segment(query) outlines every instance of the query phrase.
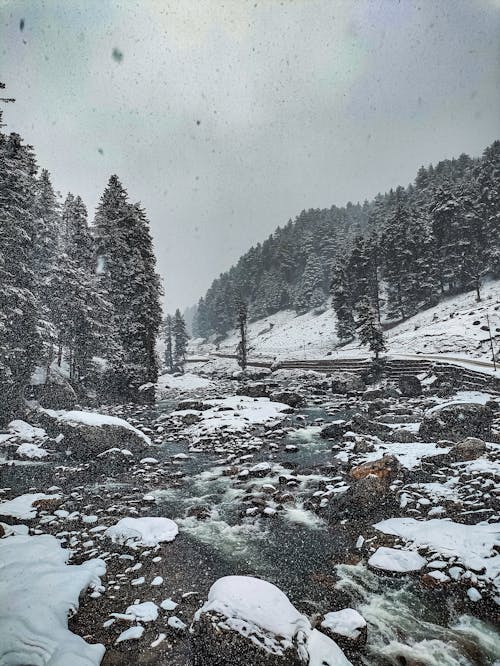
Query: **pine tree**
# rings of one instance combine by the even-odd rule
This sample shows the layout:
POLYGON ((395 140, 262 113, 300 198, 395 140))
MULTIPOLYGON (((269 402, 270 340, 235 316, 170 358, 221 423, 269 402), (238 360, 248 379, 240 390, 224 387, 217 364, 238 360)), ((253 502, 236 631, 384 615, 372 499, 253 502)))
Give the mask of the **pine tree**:
POLYGON ((7 422, 21 405, 25 387, 35 367, 41 348, 38 306, 36 298, 36 276, 35 271, 36 257, 35 188, 36 163, 31 147, 23 145, 18 134, 7 136, 0 132, 0 396, 0 421, 7 422))
POLYGON ((336 331, 338 339, 342 342, 348 341, 354 339, 355 325, 353 313, 353 307, 351 286, 345 262, 339 260, 334 265, 332 272, 332 282, 331 289, 333 306, 336 316, 336 331))
POLYGON ((125 397, 137 400, 139 387, 143 384, 156 382, 158 371, 155 344, 161 322, 160 282, 155 270, 155 262, 148 222, 142 207, 129 204, 127 193, 116 176, 112 176, 98 206, 95 223, 98 281, 101 300, 110 304, 110 316, 106 333, 109 349, 106 356, 110 368, 108 389, 118 399, 125 397))
POLYGON ((294 304, 296 311, 300 314, 306 312, 311 309, 319 307, 326 301, 326 295, 323 288, 324 278, 324 269, 319 257, 311 253, 308 258, 295 295, 294 304))
POLYGON ((58 347, 58 364, 61 365, 64 348, 66 351, 70 377, 74 382, 89 381, 92 358, 103 351, 102 333, 105 328, 106 304, 100 301, 97 289, 93 258, 93 241, 87 221, 87 212, 81 198, 68 194, 63 207, 62 218, 63 226, 59 246, 59 253, 53 285, 51 313, 53 323, 57 331, 58 347))
POLYGON ((173 332, 173 321, 171 315, 167 315, 164 323, 165 345, 165 363, 168 369, 172 371, 174 367, 173 350, 172 338, 173 332))
POLYGON ((195 315, 193 321, 193 333, 194 337, 207 338, 210 334, 212 332, 210 327, 208 310, 207 306, 203 297, 199 299, 195 315))
POLYGON ((61 226, 60 207, 47 170, 43 169, 35 185, 35 211, 36 241, 35 270, 37 286, 37 296, 40 313, 40 328, 44 345, 44 360, 48 368, 54 357, 54 348, 57 342, 57 332, 53 326, 54 314, 54 294, 59 299, 61 288, 60 277, 57 273, 57 261, 59 241, 59 235, 61 226))
POLYGON ((360 342, 367 345, 378 361, 380 353, 386 350, 382 329, 378 320, 376 311, 372 304, 367 297, 358 303, 357 310, 357 331, 360 342))
POLYGON ((248 309, 246 304, 243 300, 239 300, 237 311, 237 321, 240 338, 237 350, 237 361, 243 372, 247 366, 247 355, 248 351, 247 338, 247 331, 248 309))
POLYGON ((175 311, 173 326, 174 348, 174 358, 175 364, 181 368, 183 368, 185 361, 187 349, 188 336, 186 331, 186 327, 184 319, 179 309, 175 311))

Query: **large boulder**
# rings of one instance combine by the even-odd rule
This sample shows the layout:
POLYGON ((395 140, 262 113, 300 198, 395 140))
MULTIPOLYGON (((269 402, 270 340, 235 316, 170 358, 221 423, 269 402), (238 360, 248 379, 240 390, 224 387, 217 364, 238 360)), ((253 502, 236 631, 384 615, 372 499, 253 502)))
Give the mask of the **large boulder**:
POLYGON ((77 403, 77 397, 75 392, 71 385, 67 382, 56 383, 52 382, 34 387, 34 394, 39 403, 43 408, 52 409, 73 409, 77 403))
POLYGON ((337 372, 331 375, 331 389, 334 394, 344 394, 352 392, 361 392, 365 390, 366 386, 362 379, 356 374, 348 372, 337 372))
POLYGON ((280 391, 272 393, 270 397, 272 401, 282 403, 287 405, 293 408, 296 408, 304 405, 305 403, 304 397, 295 392, 291 391, 280 391))
POLYGON ((419 397, 422 393, 422 385, 418 377, 411 375, 402 375, 398 381, 398 386, 399 390, 404 397, 419 397))
POLYGON ((451 452, 452 456, 458 461, 469 461, 478 458, 486 452, 486 445, 483 440, 475 437, 468 437, 455 445, 451 452))
POLYGON ((62 450, 69 450, 78 457, 85 459, 93 458, 97 455, 114 448, 141 452, 151 444, 151 440, 143 433, 123 419, 98 413, 81 411, 64 411, 44 410, 39 413, 39 420, 50 435, 55 438, 62 450))
POLYGON ((313 629, 307 617, 297 610, 282 591, 272 584, 257 578, 242 576, 228 576, 218 580, 209 591, 208 599, 196 614, 190 631, 192 659, 193 666, 247 666, 251 664, 262 666, 304 666, 311 662, 314 654, 315 663, 327 666, 346 666, 350 664, 336 643, 318 630, 313 629))
POLYGON ((419 436, 425 441, 434 441, 442 439, 459 442, 465 438, 472 437, 488 440, 491 434, 493 414, 490 408, 476 403, 452 403, 436 407, 426 413, 419 429, 419 436))

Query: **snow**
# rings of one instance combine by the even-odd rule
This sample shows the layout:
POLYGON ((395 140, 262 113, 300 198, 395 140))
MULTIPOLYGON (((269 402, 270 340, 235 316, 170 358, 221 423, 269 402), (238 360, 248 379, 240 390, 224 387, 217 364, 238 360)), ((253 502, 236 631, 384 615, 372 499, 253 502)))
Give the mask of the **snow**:
POLYGON ((402 550, 386 547, 379 547, 375 553, 368 559, 368 564, 375 568, 387 571, 405 573, 421 570, 425 565, 427 561, 416 552, 402 550))
POLYGON ((479 391, 458 391, 453 398, 453 399, 440 402, 440 403, 426 410, 425 414, 428 415, 441 410, 446 407, 464 404, 476 404, 485 405, 491 398, 491 394, 479 391))
POLYGON ((31 493, 19 496, 11 500, 0 502, 0 515, 13 517, 14 518, 24 520, 36 517, 38 508, 34 504, 41 500, 56 500, 60 499, 60 495, 57 494, 49 495, 42 493, 31 493))
POLYGON ((115 642, 116 645, 124 641, 131 640, 137 640, 141 638, 144 632, 144 627, 140 626, 141 625, 136 625, 122 632, 118 637, 115 642))
POLYGON ((125 614, 133 617, 136 621, 147 622, 155 621, 158 617, 158 607, 155 603, 150 601, 145 602, 131 605, 126 610, 125 614))
POLYGON ((9 431, 15 436, 26 442, 32 442, 34 439, 46 437, 47 433, 44 429, 32 426, 32 425, 22 420, 19 419, 11 421, 8 425, 9 431))
MULTIPOLYGON (((267 398, 253 398, 245 396, 230 396, 223 399, 215 399, 204 401, 212 407, 200 413, 201 421, 191 426, 188 431, 194 436, 201 436, 208 433, 212 433, 220 429, 224 429, 234 432, 244 431, 250 425, 258 425, 281 420, 284 416, 283 411, 290 409, 288 405, 271 401, 267 398)), ((186 410, 171 413, 180 416, 191 412, 186 410)))
POLYGON ((47 450, 44 449, 35 444, 27 442, 21 443, 16 450, 16 454, 21 457, 32 459, 41 459, 47 456, 48 454, 47 450))
POLYGON ((316 629, 313 629, 308 637, 307 646, 307 651, 309 655, 309 666, 352 666, 351 662, 347 659, 342 651, 334 641, 316 629))
POLYGON ((466 525, 453 522, 447 519, 434 519, 423 521, 418 521, 412 518, 394 518, 378 522, 374 527, 383 533, 398 536, 419 546, 425 546, 444 556, 455 557, 467 568, 480 572, 484 567, 486 579, 500 587, 500 553, 496 551, 498 547, 500 538, 500 528, 498 524, 481 523, 474 525, 466 525))
POLYGON ((150 445, 151 441, 149 437, 126 421, 121 418, 94 412, 71 410, 72 411, 42 409, 41 411, 56 419, 61 422, 66 422, 77 425, 96 426, 111 426, 124 428, 133 432, 142 439, 146 444, 150 445))
POLYGON ((211 381, 198 375, 189 372, 179 376, 175 376, 170 374, 165 374, 159 377, 157 385, 159 390, 165 389, 169 389, 186 392, 198 389, 203 389, 211 387, 213 385, 211 381))
POLYGON ((105 533, 114 542, 122 543, 131 546, 137 545, 150 546, 155 546, 163 542, 169 542, 174 540, 178 533, 178 527, 176 523, 170 519, 161 517, 145 517, 137 518, 127 517, 122 519, 115 525, 108 528, 105 533))
POLYGON ((368 625, 363 617, 355 610, 350 608, 346 608, 335 612, 326 613, 320 627, 330 630, 333 633, 341 635, 354 640, 361 636, 361 630, 368 625))
POLYGON ((90 586, 100 586, 99 576, 105 574, 106 566, 102 560, 89 560, 80 565, 66 565, 71 551, 62 549, 56 538, 50 535, 31 536, 19 535, 0 539, 0 652, 0 663, 5 666, 21 666, 25 664, 59 666, 98 666, 105 652, 104 646, 99 644, 91 645, 67 629, 68 614, 78 608, 79 594, 90 586))
POLYGON ((449 453, 450 447, 441 447, 435 443, 418 442, 410 443, 400 443, 374 442, 375 451, 369 453, 360 458, 364 461, 371 462, 382 458, 385 453, 393 454, 403 466, 408 469, 413 469, 418 466, 423 458, 445 454, 449 453))
POLYGON ((164 600, 160 603, 161 608, 166 611, 170 611, 175 609, 178 605, 177 603, 172 600, 172 599, 169 598, 164 600))

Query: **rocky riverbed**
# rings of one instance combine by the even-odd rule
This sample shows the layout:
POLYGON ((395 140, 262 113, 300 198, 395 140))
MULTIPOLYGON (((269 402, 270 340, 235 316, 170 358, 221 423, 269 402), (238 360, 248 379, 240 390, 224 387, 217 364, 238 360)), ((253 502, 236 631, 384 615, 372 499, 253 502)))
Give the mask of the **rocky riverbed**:
MULTIPOLYGON (((102 407, 98 416, 79 409, 70 412, 33 409, 0 435, 2 484, 0 502, 0 582, 12 609, 6 625, 20 644, 17 658, 10 642, 0 640, 0 657, 10 654, 7 664, 25 664, 27 644, 43 643, 43 656, 57 649, 33 628, 27 640, 29 585, 21 593, 12 578, 30 573, 43 579, 43 552, 16 569, 14 545, 26 552, 45 534, 43 548, 56 554, 61 543, 70 566, 63 562, 53 576, 80 575, 82 594, 60 606, 70 612, 69 629, 87 643, 104 645, 80 664, 211 664, 355 664, 444 665, 493 664, 500 653, 500 639, 494 628, 500 600, 500 559, 498 533, 498 498, 500 411, 494 395, 435 386, 431 377, 366 387, 357 378, 279 371, 258 379, 214 375, 164 387, 155 406, 102 407), (282 627, 261 610, 274 604, 291 620, 282 627), (10 559, 1 571, 2 555, 9 544, 10 559), (257 591, 251 605, 247 588, 257 591)), ((33 582, 33 590, 47 593, 43 608, 51 610, 50 589, 33 582)), ((69 635, 58 623, 63 643, 69 635)))

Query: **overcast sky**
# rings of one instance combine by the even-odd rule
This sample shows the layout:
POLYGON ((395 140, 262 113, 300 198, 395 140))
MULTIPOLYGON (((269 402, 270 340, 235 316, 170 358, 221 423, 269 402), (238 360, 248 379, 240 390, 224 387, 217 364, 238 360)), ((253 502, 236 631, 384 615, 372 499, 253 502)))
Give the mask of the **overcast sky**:
POLYGON ((0 0, 0 77, 18 101, 4 112, 8 129, 20 132, 35 148, 40 165, 50 170, 56 190, 81 194, 91 217, 110 174, 117 173, 134 201, 140 200, 149 214, 169 309, 190 305, 202 295, 214 277, 234 263, 241 254, 306 208, 326 207, 364 199, 413 179, 418 166, 466 152, 475 156, 500 135, 500 0, 280 0, 134 0, 0 0), (112 57, 116 48, 124 57, 112 57))

